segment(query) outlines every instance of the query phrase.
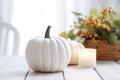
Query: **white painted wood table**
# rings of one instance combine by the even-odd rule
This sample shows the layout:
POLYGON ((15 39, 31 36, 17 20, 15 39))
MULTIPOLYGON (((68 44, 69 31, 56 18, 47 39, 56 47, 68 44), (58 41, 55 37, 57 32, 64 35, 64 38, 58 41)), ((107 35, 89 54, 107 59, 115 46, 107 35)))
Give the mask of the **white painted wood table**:
POLYGON ((69 66, 62 71, 63 72, 51 73, 36 73, 30 69, 29 68, 25 60, 24 56, 0 56, 0 80, 120 80, 120 61, 97 61, 97 64, 95 68, 91 69, 81 69, 76 66, 69 66))

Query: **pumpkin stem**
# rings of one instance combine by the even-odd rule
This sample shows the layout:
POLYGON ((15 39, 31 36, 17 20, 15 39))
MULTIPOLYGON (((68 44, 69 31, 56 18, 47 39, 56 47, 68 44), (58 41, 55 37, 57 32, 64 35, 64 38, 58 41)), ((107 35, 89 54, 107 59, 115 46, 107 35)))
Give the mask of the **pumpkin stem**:
POLYGON ((48 26, 46 31, 44 39, 45 38, 50 38, 50 30, 51 26, 48 26))

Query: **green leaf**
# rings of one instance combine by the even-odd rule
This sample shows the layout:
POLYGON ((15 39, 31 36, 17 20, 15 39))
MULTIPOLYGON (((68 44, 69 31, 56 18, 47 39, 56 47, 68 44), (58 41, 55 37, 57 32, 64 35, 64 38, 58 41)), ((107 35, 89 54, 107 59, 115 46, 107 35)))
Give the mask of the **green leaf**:
POLYGON ((67 39, 68 37, 66 31, 65 31, 63 32, 59 35, 59 36, 63 37, 67 39))
POLYGON ((112 35, 111 33, 107 41, 109 43, 107 44, 114 45, 117 40, 117 36, 116 35, 112 33, 112 35))
POLYGON ((115 33, 116 33, 117 36, 120 41, 120 28, 117 28, 115 33))
POLYGON ((83 15, 82 14, 78 12, 72 11, 72 13, 76 15, 77 16, 83 15))
POLYGON ((108 38, 110 34, 109 32, 100 28, 99 27, 96 31, 95 29, 95 33, 96 33, 104 40, 108 40, 108 38))
POLYGON ((83 19, 79 17, 78 18, 78 22, 81 22, 83 19))
POLYGON ((114 24, 119 27, 120 27, 120 19, 116 20, 114 20, 114 24))
POLYGON ((74 32, 74 29, 71 29, 68 33, 68 37, 72 40, 74 40, 76 36, 73 32, 74 32))

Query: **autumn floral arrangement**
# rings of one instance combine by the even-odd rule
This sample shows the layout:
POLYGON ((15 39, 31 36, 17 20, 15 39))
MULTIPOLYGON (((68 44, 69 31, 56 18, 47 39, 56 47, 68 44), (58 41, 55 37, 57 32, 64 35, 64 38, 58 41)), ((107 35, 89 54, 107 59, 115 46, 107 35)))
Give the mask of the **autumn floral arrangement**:
POLYGON ((120 40, 120 14, 115 11, 112 7, 109 7, 102 10, 97 8, 95 8, 91 9, 90 12, 89 16, 87 17, 81 14, 82 13, 74 12, 74 11, 72 12, 76 15, 77 19, 77 20, 73 22, 74 24, 73 26, 74 28, 68 31, 63 32, 59 35, 65 38, 68 38, 74 40, 77 38, 78 41, 82 39, 87 40, 102 40, 107 42, 108 44, 113 45, 115 44, 117 40, 120 40))

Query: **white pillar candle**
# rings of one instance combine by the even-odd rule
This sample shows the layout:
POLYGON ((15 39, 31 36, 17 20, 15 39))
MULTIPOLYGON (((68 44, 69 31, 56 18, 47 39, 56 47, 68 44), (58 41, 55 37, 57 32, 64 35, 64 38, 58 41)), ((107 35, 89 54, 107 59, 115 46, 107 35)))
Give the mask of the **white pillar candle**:
POLYGON ((95 67, 96 63, 96 49, 88 48, 83 48, 85 49, 80 49, 80 51, 78 57, 79 67, 86 68, 91 68, 95 67))

